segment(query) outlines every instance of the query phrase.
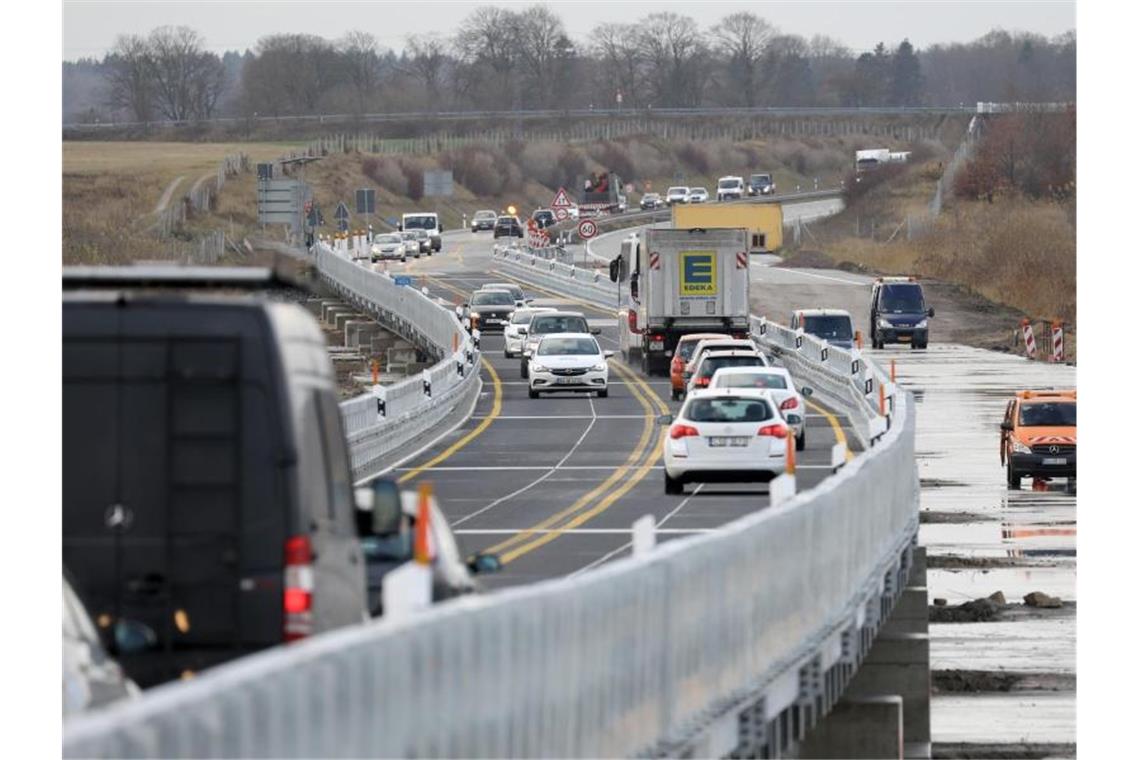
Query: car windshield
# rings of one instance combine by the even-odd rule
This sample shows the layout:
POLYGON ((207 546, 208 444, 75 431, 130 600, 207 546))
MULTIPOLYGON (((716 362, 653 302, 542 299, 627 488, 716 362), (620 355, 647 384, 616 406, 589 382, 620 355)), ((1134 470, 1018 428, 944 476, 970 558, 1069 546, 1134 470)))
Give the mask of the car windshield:
POLYGON ((536 316, 536 312, 528 311, 516 311, 512 317, 511 324, 520 325, 527 324, 536 316))
POLYGON ((497 215, 492 211, 477 211, 474 216, 475 219, 494 219, 497 215))
POLYGON ((472 305, 514 305, 514 298, 508 293, 504 291, 480 291, 474 294, 472 301, 472 305))
POLYGON ((764 400, 727 397, 721 398, 691 399, 682 415, 686 419, 696 422, 759 422, 771 418, 772 414, 768 404, 764 400))
POLYGON ((672 187, 667 191, 669 195, 687 194, 689 188, 682 187, 672 187))
POLYGON ((707 190, 702 187, 698 188, 694 188, 691 192, 694 194, 703 195, 707 194, 707 190))
POLYGON ((736 188, 740 185, 740 181, 735 179, 730 180, 721 180, 718 187, 726 189, 736 188))
POLYGON ((644 196, 644 200, 655 200, 660 196, 656 193, 649 193, 644 196))
POLYGON ((713 357, 706 358, 702 363, 700 375, 707 378, 712 376, 716 370, 725 367, 758 366, 763 366, 762 361, 758 356, 735 356, 713 357))
POLYGON ((717 387, 735 387, 769 389, 787 389, 787 380, 783 375, 772 373, 734 373, 720 376, 716 380, 717 387))
POLYGON ((387 234, 379 236, 374 239, 374 243, 381 244, 393 244, 402 242, 402 238, 395 234, 387 234))
POLYGON ((751 180, 753 183, 760 184, 766 183, 770 181, 770 175, 764 174, 755 174, 757 175, 752 175, 751 180))
MULTIPOLYGON (((716 351, 739 350, 744 350, 748 348, 747 346, 729 342, 727 343, 715 343, 706 345, 701 351, 702 355, 709 352, 716 351)), ((694 344, 694 351, 696 347, 694 344)))
POLYGON ((925 311, 923 293, 921 287, 915 284, 884 285, 880 298, 880 309, 885 312, 898 314, 903 313, 920 313, 925 311))
POLYGON ((804 321, 804 328, 807 333, 829 340, 836 340, 847 341, 853 338, 851 322, 850 318, 846 316, 805 316, 804 321))
POLYGON ((1019 417, 1021 427, 1039 427, 1048 426, 1067 427, 1076 426, 1077 409, 1075 402, 1037 402, 1033 403, 1022 404, 1019 417))
POLYGON ((512 217, 499 217, 497 221, 497 225, 502 226, 513 226, 516 224, 516 220, 512 217))
POLYGON ((404 218, 403 223, 405 230, 422 229, 428 230, 437 228, 436 216, 409 216, 404 218))
POLYGON ((598 346, 595 340, 591 338, 581 337, 564 338, 558 337, 548 337, 541 342, 538 352, 541 355, 596 355, 600 353, 598 346))
POLYGON ((538 316, 533 321, 531 327, 531 335, 567 332, 587 333, 589 329, 585 318, 577 316, 562 316, 546 317, 538 316))

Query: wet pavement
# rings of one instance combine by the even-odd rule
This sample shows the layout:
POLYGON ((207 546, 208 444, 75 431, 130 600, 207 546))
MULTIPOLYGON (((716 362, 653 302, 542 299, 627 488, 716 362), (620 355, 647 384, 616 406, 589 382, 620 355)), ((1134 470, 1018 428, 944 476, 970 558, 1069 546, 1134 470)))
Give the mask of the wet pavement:
MULTIPOLYGON (((920 527, 919 538, 931 558, 927 584, 930 600, 941 597, 952 605, 1001 591, 1009 603, 1019 604, 1025 594, 1038 590, 1070 602, 1076 600, 1076 496, 1062 480, 1035 484, 1027 478, 1019 491, 1007 491, 999 456, 999 424, 1006 402, 1016 390, 1076 387, 1076 368, 1029 361, 1021 357, 962 346, 932 344, 926 352, 894 347, 871 353, 886 366, 895 358, 898 383, 915 392, 918 418, 916 446, 924 512, 931 513, 920 527), (983 558, 1001 562, 1002 567, 954 567, 976 563, 983 558)), ((961 669, 1047 673, 1075 673, 1076 613, 1056 610, 1038 617, 1008 621, 931 624, 931 670, 961 669)), ((932 736, 935 743, 1076 743, 1074 690, 1050 692, 956 693, 932 696, 932 736)))

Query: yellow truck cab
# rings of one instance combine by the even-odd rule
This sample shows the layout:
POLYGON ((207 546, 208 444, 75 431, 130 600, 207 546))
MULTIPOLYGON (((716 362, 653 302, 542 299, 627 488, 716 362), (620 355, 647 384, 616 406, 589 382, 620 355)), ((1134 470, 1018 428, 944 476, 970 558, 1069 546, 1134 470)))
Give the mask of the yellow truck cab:
POLYGON ((1007 404, 1001 427, 1000 460, 1006 471, 1008 488, 1019 489, 1022 477, 1045 478, 1067 478, 1072 485, 1076 478, 1076 390, 1029 391, 1019 391, 1007 404))

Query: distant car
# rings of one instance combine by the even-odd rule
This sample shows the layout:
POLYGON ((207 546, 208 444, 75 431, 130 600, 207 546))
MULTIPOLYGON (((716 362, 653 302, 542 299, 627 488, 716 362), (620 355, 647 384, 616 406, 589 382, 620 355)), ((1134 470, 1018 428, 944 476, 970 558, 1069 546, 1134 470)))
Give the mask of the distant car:
POLYGON ((797 450, 803 450, 806 446, 806 404, 805 397, 812 395, 813 391, 810 387, 804 387, 798 391, 788 370, 784 368, 772 367, 729 367, 716 370, 709 385, 709 389, 734 388, 752 388, 770 391, 785 421, 794 432, 797 450))
POLYGON ((529 364, 529 398, 538 398, 542 392, 564 391, 583 392, 596 392, 598 398, 606 398, 608 394, 608 358, 613 357, 613 351, 603 351, 592 334, 588 333, 545 334, 532 352, 529 364))
POLYGON ((707 202, 709 198, 709 194, 706 188, 702 187, 690 188, 688 200, 689 203, 702 203, 707 202))
POLYGON ((664 415, 658 422, 669 425, 668 435, 663 438, 665 493, 671 495, 683 494, 685 484, 692 482, 766 482, 785 471, 788 425, 781 417, 770 391, 758 389, 725 388, 710 390, 699 390, 691 393, 676 416, 664 415))
POLYGON ((419 244, 419 249, 421 253, 425 253, 429 256, 431 256, 433 252, 431 237, 426 230, 419 229, 412 231, 412 233, 419 244))
POLYGON ((518 218, 514 216, 508 216, 504 215, 498 217, 493 230, 493 238, 497 239, 501 237, 515 237, 522 238, 524 233, 518 218))
POLYGON ((757 173, 751 175, 749 181, 747 189, 749 196, 773 195, 775 192, 775 185, 771 175, 767 173, 757 173))
POLYGON ((929 337, 929 319, 934 318, 934 309, 927 306, 921 284, 914 277, 885 277, 877 279, 872 287, 870 322, 872 347, 882 348, 889 343, 909 343, 912 349, 927 349, 929 337))
POLYGON ((802 329, 806 333, 827 341, 831 345, 850 350, 854 345, 854 330, 852 318, 848 312, 840 309, 803 309, 793 312, 790 319, 790 327, 794 330, 802 329))
POLYGON ((683 376, 685 368, 692 355, 695 348, 702 340, 732 340, 730 335, 719 333, 694 333, 681 336, 677 343, 670 364, 670 376, 672 400, 679 400, 684 396, 686 382, 683 376))
POLYGON ((706 388, 710 385, 713 376, 717 370, 727 367, 764 367, 769 366, 767 360, 758 350, 735 350, 707 351, 701 355, 695 366, 686 391, 688 393, 706 388))
POLYGON ((503 290, 478 290, 471 295, 468 314, 472 331, 478 328, 481 332, 502 331, 509 322, 511 316, 515 310, 515 299, 510 292, 503 290))
POLYGON ((504 328, 504 358, 512 358, 521 355, 531 320, 536 314, 555 311, 554 307, 524 307, 516 309, 511 318, 510 323, 504 328))
POLYGON ((717 188, 717 201, 738 200, 742 198, 744 194, 744 183, 743 178, 736 176, 727 176, 719 178, 717 188))
POLYGON ((1075 485, 1077 470, 1077 399, 1075 390, 1055 390, 1051 391, 1020 391, 1007 403, 1001 427, 1000 460, 1006 471, 1008 489, 1019 489, 1023 477, 1046 478, 1067 478, 1070 485, 1075 485))
POLYGON ((664 205, 664 201, 658 193, 647 193, 642 196, 639 205, 640 209, 645 210, 655 210, 662 207, 664 205))
MULTIPOLYGON (((84 606, 64 574, 63 586, 63 621, 62 632, 63 654, 63 713, 65 718, 126 698, 135 698, 141 693, 137 685, 125 676, 119 664, 108 655, 84 606)), ((150 648, 158 638, 143 625, 120 618, 115 624, 114 639, 119 648, 134 649, 150 648)))
POLYGON ((579 219, 580 211, 578 205, 573 205, 566 208, 569 219, 575 220, 579 219))
POLYGON ((422 254, 426 253, 430 254, 430 239, 426 251, 421 243, 416 231, 412 230, 409 230, 399 233, 404 241, 407 254, 419 259, 422 254))
POLYGON ((533 211, 532 218, 539 229, 544 229, 555 224, 557 220, 553 211, 549 209, 544 208, 533 211))
POLYGON ((729 336, 706 338, 699 340, 691 350, 691 354, 682 370, 682 379, 685 389, 687 389, 697 364, 705 353, 709 351, 724 351, 728 350, 751 351, 757 353, 765 360, 765 365, 769 364, 766 357, 749 338, 733 338, 729 336))
POLYGON ((474 213, 471 222, 471 229, 472 233, 487 230, 493 230, 498 216, 496 212, 492 210, 479 210, 474 213))
POLYGON ((476 292, 484 290, 502 290, 511 293, 512 297, 515 301, 516 307, 522 307, 531 299, 527 299, 523 290, 518 284, 512 283, 487 283, 480 286, 476 292))
MULTIPOLYGON (((415 491, 400 491, 396 481, 381 478, 371 482, 368 487, 357 489, 356 497, 358 520, 365 524, 371 534, 360 540, 366 565, 369 611, 372 616, 383 616, 383 578, 393 570, 414 560, 414 531, 419 515, 419 494, 415 491)), ((432 585, 431 601, 435 602, 485 590, 475 576, 496 571, 502 567, 497 555, 479 552, 465 559, 458 541, 437 501, 433 497, 428 505, 428 560, 431 567, 432 585)))
POLYGON ((381 260, 398 260, 405 263, 407 259, 407 248, 403 236, 399 233, 388 233, 373 237, 371 248, 371 260, 375 262, 381 260))
POLYGON ((409 231, 419 229, 425 230, 430 235, 432 251, 441 251, 442 243, 441 235, 444 230, 436 212, 422 213, 418 212, 404 214, 398 227, 399 231, 409 231))
POLYGON ((569 311, 554 311, 536 315, 531 320, 523 347, 522 356, 520 362, 520 376, 525 379, 529 376, 528 364, 530 356, 545 335, 557 333, 569 333, 596 334, 596 330, 590 328, 586 319, 582 313, 569 311))
POLYGON ((668 188, 665 198, 666 205, 670 206, 681 203, 689 203, 689 188, 684 186, 676 186, 668 188))

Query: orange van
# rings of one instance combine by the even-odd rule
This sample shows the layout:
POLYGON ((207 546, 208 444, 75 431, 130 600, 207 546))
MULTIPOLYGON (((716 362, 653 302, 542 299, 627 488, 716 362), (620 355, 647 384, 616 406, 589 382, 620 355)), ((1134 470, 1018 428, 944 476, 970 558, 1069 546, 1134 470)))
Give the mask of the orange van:
POLYGON ((1076 482, 1076 467, 1077 400, 1075 390, 1047 391, 1020 391, 1007 404, 1001 427, 1000 460, 1006 471, 1008 488, 1019 489, 1022 477, 1047 478, 1068 478, 1071 484, 1076 482))

